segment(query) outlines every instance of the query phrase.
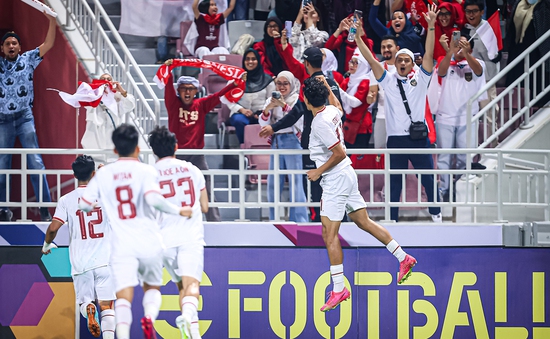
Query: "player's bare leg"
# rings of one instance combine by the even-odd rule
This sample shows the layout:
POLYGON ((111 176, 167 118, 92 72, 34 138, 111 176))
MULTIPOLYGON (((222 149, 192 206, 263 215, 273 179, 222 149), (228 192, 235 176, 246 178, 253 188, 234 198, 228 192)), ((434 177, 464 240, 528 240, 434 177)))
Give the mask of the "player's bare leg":
POLYGON ((331 276, 333 283, 333 289, 330 293, 326 303, 321 309, 321 311, 325 312, 335 308, 343 301, 348 299, 350 296, 350 292, 344 285, 343 262, 343 254, 338 234, 341 223, 341 221, 333 221, 325 216, 321 216, 321 221, 323 226, 322 230, 323 238, 329 256, 331 276))
POLYGON ((378 240, 385 245, 388 250, 399 260, 400 266, 398 280, 398 284, 402 283, 410 276, 412 269, 416 264, 417 262, 415 258, 407 254, 391 236, 388 230, 371 219, 370 218, 365 208, 362 208, 348 214, 350 218, 358 227, 372 235, 378 240))
POLYGON ((200 294, 200 282, 193 277, 183 276, 182 281, 177 284, 179 290, 182 315, 177 317, 176 323, 182 334, 182 338, 187 339, 201 339, 198 323, 198 302, 200 294))

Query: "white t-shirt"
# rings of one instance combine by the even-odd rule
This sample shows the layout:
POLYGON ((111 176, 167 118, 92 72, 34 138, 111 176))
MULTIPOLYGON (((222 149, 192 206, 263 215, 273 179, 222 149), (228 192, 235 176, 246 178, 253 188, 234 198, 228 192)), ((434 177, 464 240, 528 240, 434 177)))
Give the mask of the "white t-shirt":
POLYGON ((159 160, 154 167, 158 170, 160 190, 163 195, 168 201, 178 206, 190 206, 193 210, 191 219, 180 217, 182 216, 162 213, 159 219, 164 244, 168 248, 179 246, 186 243, 201 241, 204 245, 204 231, 200 201, 201 191, 206 189, 204 176, 200 170, 191 163, 171 157, 167 157, 159 160))
POLYGON ((77 275, 96 268, 108 265, 110 256, 110 228, 103 210, 98 206, 89 212, 79 211, 78 204, 86 186, 79 186, 77 189, 61 197, 58 202, 53 218, 67 225, 69 229, 69 249, 72 275, 77 275))
MULTIPOLYGON (((454 65, 450 66, 446 75, 442 77, 441 86, 441 92, 436 118, 438 123, 451 126, 465 126, 467 123, 467 102, 473 96, 486 84, 485 77, 485 64, 482 60, 477 59, 483 68, 483 73, 479 76, 474 73, 465 59, 454 65)), ((472 106, 472 116, 479 112, 479 105, 475 102, 472 106)), ((477 99, 479 101, 487 99, 487 94, 485 93, 477 99)))
MULTIPOLYGON (((316 167, 318 168, 328 161, 332 154, 331 150, 339 144, 346 150, 343 138, 341 115, 340 111, 334 106, 328 104, 325 108, 317 112, 316 116, 313 118, 311 126, 311 132, 309 141, 310 159, 316 163, 316 167)), ((339 171, 343 168, 351 164, 349 157, 345 157, 341 162, 329 170, 323 173, 324 175, 339 171)))
POLYGON ((421 67, 417 71, 411 73, 405 78, 399 76, 397 72, 393 73, 385 71, 378 81, 381 86, 384 90, 385 99, 384 104, 385 108, 387 136, 402 136, 409 135, 409 128, 412 121, 425 121, 425 116, 426 96, 431 75, 421 67), (411 118, 407 113, 397 81, 401 81, 411 112, 411 118))
MULTIPOLYGON (((380 87, 379 85, 378 98, 378 104, 377 108, 376 119, 385 119, 385 105, 384 90, 381 85, 380 87)), ((386 70, 391 73, 395 73, 396 69, 395 65, 390 65, 385 62, 387 61, 382 61, 381 64, 385 69, 386 70)), ((378 84, 378 83, 375 78, 376 84, 378 84)))
POLYGON ((151 256, 162 250, 164 246, 161 239, 160 230, 156 217, 156 210, 146 202, 145 195, 154 192, 160 193, 157 171, 154 167, 140 162, 133 158, 120 158, 116 162, 109 164, 98 170, 88 185, 82 197, 83 201, 88 204, 97 200, 101 201, 103 210, 107 214, 112 232, 112 255, 126 255, 139 258, 151 256))

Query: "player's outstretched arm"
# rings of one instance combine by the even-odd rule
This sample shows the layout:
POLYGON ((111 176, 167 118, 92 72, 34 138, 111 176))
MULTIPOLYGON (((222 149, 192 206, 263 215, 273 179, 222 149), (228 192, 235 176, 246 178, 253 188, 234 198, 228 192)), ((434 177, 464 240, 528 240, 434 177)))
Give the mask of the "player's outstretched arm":
POLYGON ((54 244, 53 245, 53 240, 54 240, 58 231, 63 224, 58 220, 54 219, 50 224, 47 229, 46 231, 44 243, 42 249, 42 253, 47 255, 47 254, 51 253, 51 249, 56 248, 58 247, 54 244))
POLYGON ((192 215, 192 211, 190 207, 181 207, 181 208, 176 205, 171 203, 163 197, 161 193, 156 191, 150 191, 145 195, 145 199, 148 204, 158 210, 165 213, 185 216, 190 218, 192 215))

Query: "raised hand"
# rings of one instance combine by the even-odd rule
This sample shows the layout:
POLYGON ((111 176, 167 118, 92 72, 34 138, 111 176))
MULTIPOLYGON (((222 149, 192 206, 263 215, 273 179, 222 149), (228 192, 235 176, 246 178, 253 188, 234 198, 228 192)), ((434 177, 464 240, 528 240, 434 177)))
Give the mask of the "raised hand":
POLYGON ((470 42, 463 40, 459 40, 458 45, 458 47, 462 49, 463 51, 463 55, 471 53, 471 47, 470 42))
POLYGON ((450 50, 449 42, 449 38, 445 35, 447 34, 442 34, 439 40, 440 43, 444 50, 448 53, 450 50))
POLYGON ((164 62, 164 63, 166 66, 170 66, 173 62, 173 59, 169 59, 164 62))
POLYGON ((429 28, 431 28, 435 27, 435 23, 437 18, 438 13, 439 15, 439 10, 437 10, 437 5, 433 4, 434 5, 428 5, 428 11, 427 13, 423 13, 425 19, 428 24, 429 28))

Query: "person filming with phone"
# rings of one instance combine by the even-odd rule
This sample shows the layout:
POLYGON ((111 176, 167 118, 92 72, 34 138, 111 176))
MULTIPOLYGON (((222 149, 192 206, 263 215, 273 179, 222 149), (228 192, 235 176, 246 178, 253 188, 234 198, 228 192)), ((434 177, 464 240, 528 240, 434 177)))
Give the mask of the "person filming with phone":
POLYGON ((285 22, 285 28, 287 33, 287 37, 294 50, 293 55, 298 61, 303 61, 303 54, 306 49, 313 46, 318 47, 323 47, 329 37, 328 33, 324 31, 319 9, 313 6, 313 3, 304 1, 304 5, 299 12, 293 25, 290 21, 285 22))
MULTIPOLYGON (((446 52, 445 58, 440 59, 437 68, 437 73, 441 86, 441 93, 439 97, 439 104, 436 112, 437 144, 438 148, 458 148, 477 147, 475 140, 476 135, 472 132, 470 146, 466 137, 467 123, 467 99, 475 95, 486 84, 484 72, 485 66, 484 62, 472 56, 472 50, 475 44, 466 33, 454 32, 451 42, 444 33, 439 40, 439 43, 446 52)), ((437 161, 437 168, 442 169, 466 169, 466 154, 446 154, 439 154, 437 161)), ((440 175, 440 181, 439 194, 444 201, 449 201, 453 197, 449 197, 450 175, 440 175)), ((474 104, 472 108, 472 116, 478 113, 480 105, 474 104)), ((484 93, 477 101, 484 100, 488 94, 484 93)), ((474 123, 471 128, 476 128, 474 123)))

